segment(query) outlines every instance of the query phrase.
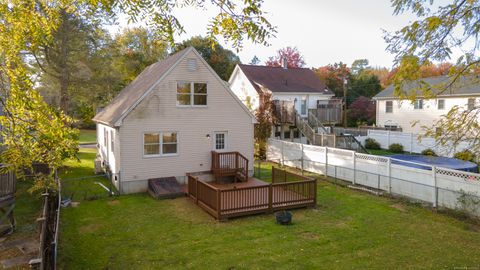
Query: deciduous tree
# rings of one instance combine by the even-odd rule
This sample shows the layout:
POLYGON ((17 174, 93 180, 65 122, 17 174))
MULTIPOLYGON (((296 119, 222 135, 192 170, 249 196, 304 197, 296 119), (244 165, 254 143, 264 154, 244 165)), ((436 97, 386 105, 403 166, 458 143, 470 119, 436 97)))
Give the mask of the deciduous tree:
POLYGON ((220 44, 216 43, 212 46, 211 42, 207 37, 196 36, 184 41, 175 47, 174 52, 178 51, 190 46, 194 47, 207 62, 223 80, 227 81, 228 80, 236 65, 240 63, 239 57, 233 52, 227 49, 223 48, 220 44))
MULTIPOLYGON (((16 0, 0 2, 0 72, 3 82, 0 86, 6 95, 1 97, 1 101, 7 114, 0 116, 0 122, 5 128, 2 134, 5 140, 5 146, 9 149, 1 154, 2 161, 12 164, 17 173, 21 173, 21 168, 28 167, 34 162, 45 163, 53 169, 57 168, 63 159, 73 157, 78 146, 73 141, 76 131, 70 128, 72 121, 63 111, 58 112, 49 107, 40 96, 34 86, 32 79, 35 75, 24 57, 25 53, 38 54, 43 47, 47 47, 58 41, 55 35, 62 23, 62 12, 66 12, 78 18, 104 11, 111 17, 115 17, 120 13, 124 13, 131 22, 143 21, 149 28, 164 40, 174 45, 174 36, 184 32, 181 22, 173 14, 173 8, 189 6, 202 8, 209 3, 218 8, 219 12, 211 21, 208 27, 208 33, 213 41, 218 35, 231 42, 234 48, 240 49, 246 39, 256 43, 267 44, 270 37, 274 36, 276 30, 265 17, 261 8, 262 0, 254 0, 237 3, 230 0, 223 1, 207 0, 181 2, 166 0, 114 1, 110 0, 102 1, 54 1, 16 0)), ((37 182, 47 187, 53 175, 49 175, 47 180, 37 177, 37 182)))
POLYGON ((341 62, 332 64, 326 66, 315 69, 315 72, 319 78, 323 80, 326 84, 328 88, 334 92, 337 97, 343 97, 344 81, 345 79, 348 80, 351 78, 351 72, 347 65, 341 62))
POLYGON ((296 47, 288 47, 278 50, 276 55, 269 58, 265 63, 266 66, 278 67, 283 66, 283 59, 287 59, 287 67, 290 68, 300 68, 305 66, 305 62, 303 57, 300 53, 296 47))
MULTIPOLYGON (((400 0, 392 0, 395 15, 410 12, 414 14, 417 19, 396 32, 389 33, 384 37, 389 44, 388 49, 395 55, 395 59, 398 66, 397 71, 394 77, 395 93, 400 98, 416 98, 415 92, 406 93, 402 91, 402 85, 406 82, 420 78, 422 74, 422 66, 434 62, 450 61, 454 57, 454 65, 448 68, 448 81, 439 85, 421 84, 418 90, 423 96, 432 98, 441 93, 460 87, 458 83, 459 78, 466 76, 471 79, 468 83, 480 83, 477 77, 471 75, 478 71, 480 64, 480 41, 478 37, 480 33, 479 21, 480 15, 480 0, 456 0, 444 3, 436 1, 400 0)), ((477 103, 474 107, 467 108, 463 106, 455 106, 438 121, 431 126, 425 128, 425 135, 434 136, 439 144, 455 148, 460 141, 468 140, 472 142, 472 150, 478 155, 480 151, 480 145, 477 140, 480 139, 479 107, 477 103)))

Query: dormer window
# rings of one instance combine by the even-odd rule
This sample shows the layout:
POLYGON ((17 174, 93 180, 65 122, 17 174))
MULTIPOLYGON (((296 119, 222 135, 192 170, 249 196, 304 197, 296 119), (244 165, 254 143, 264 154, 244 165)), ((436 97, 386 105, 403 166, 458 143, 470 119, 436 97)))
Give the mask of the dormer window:
POLYGON ((177 106, 207 106, 207 83, 191 82, 177 82, 177 106))

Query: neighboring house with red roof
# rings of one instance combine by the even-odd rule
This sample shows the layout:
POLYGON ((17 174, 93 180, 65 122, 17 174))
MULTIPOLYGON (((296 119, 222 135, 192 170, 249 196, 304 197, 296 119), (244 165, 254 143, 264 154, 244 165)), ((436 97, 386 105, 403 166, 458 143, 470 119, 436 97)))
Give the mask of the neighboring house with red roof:
POLYGON ((175 177, 180 183, 185 182, 186 173, 204 171, 209 171, 211 167, 211 151, 238 151, 253 164, 253 127, 256 119, 226 84, 205 61, 193 47, 189 47, 171 56, 148 67, 140 74, 111 101, 109 105, 99 112, 93 119, 97 124, 97 144, 99 157, 102 163, 111 173, 113 183, 121 193, 146 192, 148 179, 164 177, 175 177))
POLYGON ((263 95, 268 93, 275 105, 275 109, 278 113, 277 116, 281 114, 280 112, 288 112, 282 115, 282 120, 278 121, 271 136, 298 141, 301 133, 295 125, 295 114, 306 120, 313 114, 325 125, 329 124, 333 125, 341 122, 341 101, 334 98, 334 94, 326 85, 311 69, 305 68, 295 68, 260 66, 238 64, 234 70, 229 80, 230 87, 237 96, 247 107, 253 111, 257 110, 262 101, 263 95))

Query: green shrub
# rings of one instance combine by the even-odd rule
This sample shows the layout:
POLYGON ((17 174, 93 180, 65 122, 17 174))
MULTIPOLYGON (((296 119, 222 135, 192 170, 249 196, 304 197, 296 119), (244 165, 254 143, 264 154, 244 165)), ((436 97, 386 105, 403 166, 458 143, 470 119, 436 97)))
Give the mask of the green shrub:
POLYGON ((389 151, 395 153, 402 153, 404 152, 403 145, 402 145, 398 143, 394 143, 389 146, 389 151))
POLYGON ((371 138, 367 138, 365 141, 365 148, 369 149, 373 149, 376 150, 381 149, 380 146, 380 145, 375 139, 371 138))
POLYGON ((439 156, 431 149, 430 148, 423 150, 421 153, 421 155, 434 156, 439 156))
POLYGON ((466 150, 459 152, 458 152, 454 154, 454 158, 460 159, 461 160, 475 162, 475 158, 476 158, 475 154, 471 152, 472 151, 466 149, 466 150))

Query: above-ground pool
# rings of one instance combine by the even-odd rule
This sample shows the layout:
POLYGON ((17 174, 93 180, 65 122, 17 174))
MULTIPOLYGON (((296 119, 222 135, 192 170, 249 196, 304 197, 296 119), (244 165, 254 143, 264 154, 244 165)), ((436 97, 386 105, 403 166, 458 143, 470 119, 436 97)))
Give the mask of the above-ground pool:
POLYGON ((460 160, 455 158, 441 157, 430 156, 422 155, 412 155, 398 154, 396 155, 391 155, 392 160, 392 164, 404 165, 410 167, 423 169, 427 170, 431 170, 431 166, 435 166, 452 169, 464 171, 478 173, 478 165, 472 162, 460 160), (409 163, 409 162, 420 163, 418 164, 409 163), (429 166, 423 166, 419 164, 423 164, 427 165, 429 166), (407 162, 401 162, 403 161, 409 161, 407 162))

